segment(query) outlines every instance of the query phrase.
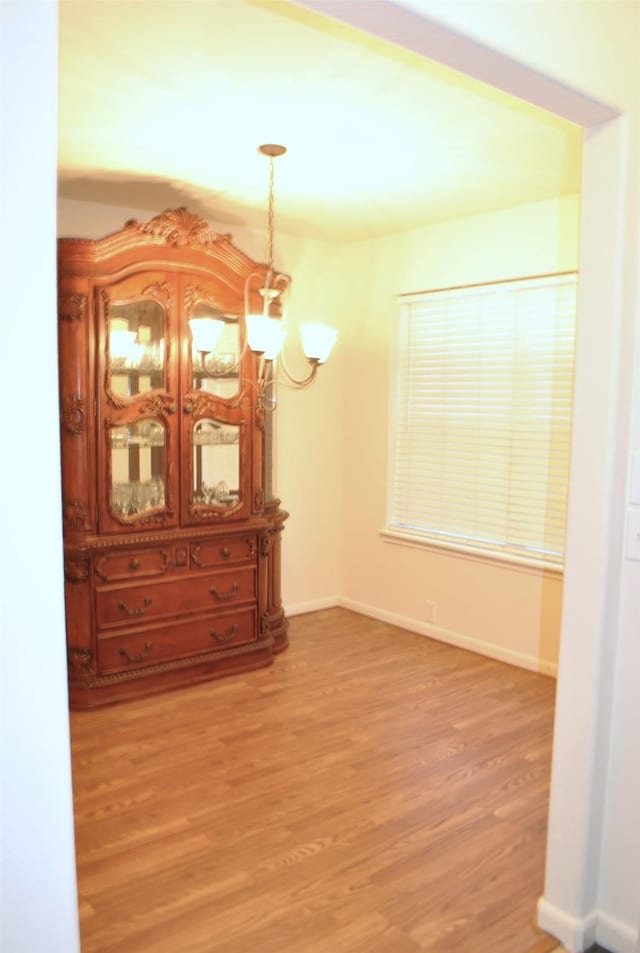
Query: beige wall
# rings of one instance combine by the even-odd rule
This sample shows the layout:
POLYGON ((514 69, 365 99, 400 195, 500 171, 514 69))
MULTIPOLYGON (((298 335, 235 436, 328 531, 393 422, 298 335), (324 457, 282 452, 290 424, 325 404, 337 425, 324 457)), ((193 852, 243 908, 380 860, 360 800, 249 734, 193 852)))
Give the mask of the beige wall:
POLYGON ((554 672, 558 654, 562 581, 560 574, 456 554, 450 550, 393 544, 379 536, 386 519, 390 377, 397 294, 463 284, 575 269, 578 256, 579 199, 574 196, 416 230, 354 245, 351 250, 352 271, 358 281, 352 290, 350 318, 345 331, 344 467, 341 600, 355 609, 484 653, 541 671, 554 672), (435 625, 427 623, 426 601, 437 603, 435 625))
MULTIPOLYGON (((283 597, 290 615, 340 603, 423 633, 537 670, 556 671, 562 582, 558 574, 456 555, 450 551, 393 545, 380 537, 386 516, 388 404, 396 294, 461 283, 492 280, 575 268, 577 260, 578 197, 568 197, 350 245, 277 234, 276 263, 293 276, 285 358, 297 376, 303 375, 295 326, 309 316, 334 323, 341 334, 333 356, 309 389, 297 392, 281 387, 277 415, 276 489, 290 515, 286 525, 283 550, 283 597), (436 602, 436 625, 426 623, 425 601, 436 602)), ((97 237, 119 228, 128 217, 146 220, 154 213, 74 201, 59 202, 59 235, 97 237)), ((264 255, 264 235, 251 229, 234 229, 234 241, 257 259, 264 255)))

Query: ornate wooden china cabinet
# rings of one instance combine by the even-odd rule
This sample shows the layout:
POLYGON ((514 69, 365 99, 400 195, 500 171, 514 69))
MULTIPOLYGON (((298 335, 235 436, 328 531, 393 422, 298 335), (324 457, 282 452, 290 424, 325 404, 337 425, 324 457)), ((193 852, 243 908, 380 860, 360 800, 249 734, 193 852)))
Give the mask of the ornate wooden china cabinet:
POLYGON ((70 698, 72 708, 88 708, 269 664, 287 644, 287 626, 280 595, 280 537, 286 515, 271 491, 269 423, 260 394, 255 357, 245 346, 244 309, 245 282, 249 275, 267 271, 236 248, 228 236, 212 232, 206 222, 181 209, 164 212, 146 224, 129 221, 122 230, 101 240, 59 240, 59 346, 65 582, 70 698), (188 321, 196 317, 214 317, 225 324, 214 356, 195 351, 188 321))

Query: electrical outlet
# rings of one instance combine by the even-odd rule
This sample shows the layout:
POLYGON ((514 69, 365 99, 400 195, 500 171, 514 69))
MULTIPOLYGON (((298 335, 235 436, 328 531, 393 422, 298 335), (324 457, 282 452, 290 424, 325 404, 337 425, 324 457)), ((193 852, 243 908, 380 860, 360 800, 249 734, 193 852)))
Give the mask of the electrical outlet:
POLYGON ((436 611, 437 607, 435 602, 431 601, 427 601, 425 605, 425 618, 427 622, 434 623, 436 622, 436 611))

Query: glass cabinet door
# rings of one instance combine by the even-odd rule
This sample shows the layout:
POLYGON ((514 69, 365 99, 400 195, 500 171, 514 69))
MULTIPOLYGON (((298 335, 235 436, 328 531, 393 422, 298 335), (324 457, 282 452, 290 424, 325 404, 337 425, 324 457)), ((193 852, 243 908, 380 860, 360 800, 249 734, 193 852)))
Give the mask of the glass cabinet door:
POLYGON ((194 392, 199 390, 224 399, 232 399, 238 394, 240 386, 240 346, 239 323, 236 318, 223 315, 205 301, 197 301, 191 311, 189 320, 191 347, 191 387, 194 392), (215 322, 214 335, 217 339, 212 350, 199 350, 197 330, 198 322, 215 322))
POLYGON ((123 303, 115 302, 110 305, 107 331, 108 345, 107 388, 113 393, 123 397, 133 397, 153 390, 166 389, 165 356, 165 314, 160 302, 148 299, 123 303))
POLYGON ((177 494, 178 465, 177 461, 179 404, 176 332, 177 322, 175 280, 160 272, 135 272, 99 291, 99 373, 102 386, 99 407, 101 437, 99 467, 99 524, 102 532, 134 531, 138 525, 152 523, 168 526, 176 522, 173 504, 177 494))
POLYGON ((111 512, 118 520, 136 519, 149 511, 163 509, 165 505, 165 482, 166 464, 165 460, 166 434, 164 425, 156 419, 143 419, 135 422, 110 428, 110 446, 111 450, 109 499, 111 512))
POLYGON ((252 438, 251 425, 252 404, 248 378, 242 375, 247 356, 243 352, 243 338, 238 315, 224 312, 216 295, 220 291, 198 276, 187 276, 182 286, 181 298, 184 302, 183 329, 186 365, 183 424, 183 450, 186 472, 183 518, 187 523, 248 516, 252 510, 252 438))
POLYGON ((240 499, 240 426, 221 422, 211 418, 202 418, 193 424, 192 440, 193 448, 192 472, 193 478, 193 503, 197 506, 213 506, 224 510, 239 505, 240 499))

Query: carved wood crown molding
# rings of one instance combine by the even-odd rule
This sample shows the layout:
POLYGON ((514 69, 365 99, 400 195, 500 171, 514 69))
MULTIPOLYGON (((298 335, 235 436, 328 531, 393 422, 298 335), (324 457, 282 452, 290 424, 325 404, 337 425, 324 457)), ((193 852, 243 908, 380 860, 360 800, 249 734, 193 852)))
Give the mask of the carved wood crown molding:
POLYGON ((173 295, 170 286, 166 281, 162 282, 157 281, 144 288, 142 292, 143 297, 149 297, 168 308, 172 308, 173 302, 173 295))
POLYGON ((181 207, 174 210, 165 210, 146 223, 140 224, 134 219, 126 223, 126 227, 136 229, 144 234, 148 234, 162 239, 169 244, 178 247, 190 245, 198 245, 207 246, 224 242, 230 242, 233 237, 229 234, 224 234, 213 231, 204 219, 187 211, 186 207, 181 207))
POLYGON ((203 302, 210 304, 215 309, 220 311, 220 307, 217 300, 210 292, 205 290, 198 286, 190 285, 185 288, 183 296, 183 300, 185 311, 189 316, 192 313, 196 304, 203 302))

